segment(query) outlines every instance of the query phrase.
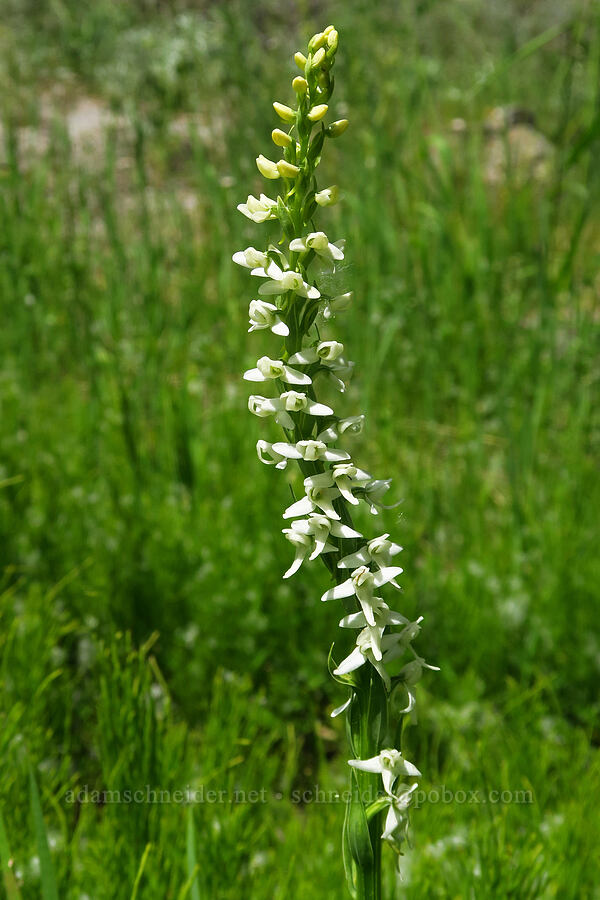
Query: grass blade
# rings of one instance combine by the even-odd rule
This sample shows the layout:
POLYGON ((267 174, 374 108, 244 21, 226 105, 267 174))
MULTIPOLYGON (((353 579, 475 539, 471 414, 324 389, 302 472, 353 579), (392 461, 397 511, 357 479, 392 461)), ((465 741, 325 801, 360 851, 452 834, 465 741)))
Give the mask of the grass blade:
POLYGON ((6 833, 3 817, 0 810, 0 866, 2 870, 3 879, 7 900, 21 900, 21 895, 13 872, 10 866, 11 856, 6 833))
POLYGON ((40 866, 41 887, 43 900, 58 900, 58 892, 52 859, 50 853, 37 783, 31 767, 29 771, 30 789, 30 799, 40 866))
POLYGON ((145 848, 144 852, 141 859, 137 874, 135 879, 131 896, 131 900, 136 900, 138 893, 139 887, 147 861, 152 845, 151 843, 148 843, 145 848))
POLYGON ((187 813, 187 867, 188 879, 192 881, 191 894, 191 900, 200 900, 200 891, 196 875, 198 871, 196 847, 196 837, 193 814, 193 807, 189 805, 187 813))

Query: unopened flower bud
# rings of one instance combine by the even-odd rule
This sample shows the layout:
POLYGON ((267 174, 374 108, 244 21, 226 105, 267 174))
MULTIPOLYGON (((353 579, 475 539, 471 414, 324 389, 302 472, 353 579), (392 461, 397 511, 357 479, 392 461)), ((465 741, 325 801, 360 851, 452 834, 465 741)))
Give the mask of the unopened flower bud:
POLYGON ((323 47, 327 41, 327 35, 323 32, 314 35, 310 40, 308 46, 309 52, 316 53, 319 49, 323 47))
POLYGON ((323 34, 326 36, 327 36, 334 30, 334 26, 333 25, 329 25, 323 30, 323 34))
POLYGON ((294 60, 301 71, 304 71, 306 64, 307 60, 303 53, 299 51, 294 54, 294 60))
POLYGON ((326 132, 329 136, 335 138, 341 136, 346 130, 349 124, 348 119, 340 119, 330 124, 327 129, 326 132))
POLYGON ((279 175, 288 178, 294 178, 298 175, 300 171, 299 167, 292 164, 285 160, 279 160, 276 167, 279 175))
POLYGON ((328 104, 320 104, 315 106, 314 106, 308 114, 308 119, 312 122, 316 122, 324 117, 328 110, 328 104))
POLYGON ((292 139, 289 134, 286 133, 280 129, 274 129, 271 134, 272 139, 275 145, 281 147, 289 147, 292 143, 292 139))
POLYGON ((335 341, 326 341, 319 344, 317 348, 317 355, 323 360, 328 361, 332 361, 338 358, 342 354, 344 347, 342 343, 335 341))
POLYGON ((315 194, 315 200, 318 205, 323 207, 325 206, 332 205, 338 201, 338 187, 335 185, 320 191, 315 194))
POLYGON ((301 76, 296 76, 292 82, 292 86, 295 92, 300 95, 304 95, 308 88, 308 84, 305 78, 301 76))
POLYGON ((328 55, 332 55, 336 52, 338 45, 338 33, 335 29, 331 29, 333 30, 328 34, 327 39, 327 44, 328 48, 327 53, 328 55))
POLYGON ((314 55, 312 59, 311 67, 316 68, 320 66, 324 62, 326 54, 324 49, 322 46, 314 55))
POLYGON ((256 164, 260 173, 266 178, 274 180, 280 177, 277 164, 261 154, 256 159, 256 164))
POLYGON ((278 116, 284 121, 289 123, 293 123, 296 119, 296 115, 295 111, 291 108, 276 101, 273 103, 273 107, 278 116))

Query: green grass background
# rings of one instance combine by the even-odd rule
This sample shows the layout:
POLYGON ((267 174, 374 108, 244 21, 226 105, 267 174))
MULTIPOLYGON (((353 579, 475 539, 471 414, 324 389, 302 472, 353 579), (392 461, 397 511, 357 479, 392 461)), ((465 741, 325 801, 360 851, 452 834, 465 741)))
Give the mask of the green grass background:
POLYGON ((253 157, 269 151, 273 99, 291 102, 292 53, 331 20, 340 31, 334 115, 351 119, 347 135, 327 147, 320 184, 339 183, 345 198, 319 220, 332 239, 347 237, 347 287, 355 290, 355 307, 331 326, 357 364, 354 383, 342 402, 345 415, 367 412, 367 429, 354 445, 359 464, 393 481, 400 508, 383 514, 380 527, 404 545, 403 612, 426 617, 417 650, 442 668, 419 687, 419 723, 406 731, 406 755, 420 766, 424 791, 530 791, 534 802, 424 803, 413 815, 414 846, 395 875, 392 853, 386 855, 385 896, 409 898, 599 898, 600 875, 598 682, 600 673, 598 525, 600 174, 600 7, 598 3, 453 0, 178 3, 3 0, 0 53, 3 141, 0 178, 0 859, 7 898, 344 899, 340 843, 343 803, 294 801, 293 791, 345 789, 347 774, 344 727, 327 716, 342 699, 325 663, 340 611, 318 602, 327 574, 318 565, 283 583, 292 550, 279 532, 290 493, 285 476, 259 465, 253 446, 269 427, 248 415, 241 372, 272 345, 246 331, 250 281, 230 262, 233 251, 268 238, 269 226, 255 227, 236 212, 236 204, 262 188, 253 157), (533 111, 554 152, 545 178, 535 180, 512 166, 494 186, 487 184, 485 119, 492 107, 511 103, 533 111), (68 792, 138 789, 264 791, 262 803, 68 803, 68 792), (59 112, 90 96, 121 117, 89 158, 76 153, 59 112), (43 97, 60 87, 52 124, 43 122, 43 97), (48 143, 31 152, 25 137, 45 130, 48 143), (459 136, 449 126, 459 116, 467 125, 459 136))

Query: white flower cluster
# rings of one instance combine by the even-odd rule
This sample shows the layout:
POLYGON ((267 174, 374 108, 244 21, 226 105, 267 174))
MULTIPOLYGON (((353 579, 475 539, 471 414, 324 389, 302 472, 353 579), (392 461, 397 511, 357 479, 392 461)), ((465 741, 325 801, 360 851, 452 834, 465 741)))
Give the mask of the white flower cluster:
MULTIPOLYGON (((327 74, 337 47, 337 34, 331 25, 309 43, 309 59, 298 53, 295 58, 305 77, 296 77, 292 83, 298 97, 298 110, 274 102, 277 116, 297 131, 299 144, 291 134, 275 128, 272 141, 284 150, 284 158, 276 162, 261 155, 255 160, 260 173, 269 180, 284 180, 283 196, 274 201, 263 194, 237 206, 244 216, 257 223, 279 218, 287 244, 286 252, 271 244, 264 251, 249 247, 234 254, 233 261, 261 280, 249 310, 249 332, 269 330, 285 342, 275 357, 263 356, 244 375, 244 380, 275 388, 276 396, 250 395, 247 407, 259 418, 272 417, 285 431, 285 440, 257 441, 259 461, 283 470, 291 459, 297 461, 304 476, 304 494, 284 511, 283 520, 292 520, 282 532, 294 548, 294 559, 282 577, 292 577, 306 560, 312 561, 321 555, 338 583, 322 595, 322 601, 351 599, 339 627, 358 630, 354 648, 332 673, 352 690, 349 700, 331 713, 334 717, 353 703, 358 680, 351 674, 367 663, 379 674, 387 694, 400 682, 405 686, 409 700, 403 712, 410 712, 414 705, 414 686, 428 665, 411 647, 421 628, 421 618, 411 621, 390 607, 378 593, 386 584, 400 591, 396 578, 404 571, 392 562, 402 549, 385 534, 367 540, 353 526, 349 511, 365 503, 372 514, 378 514, 391 482, 375 478, 354 463, 349 453, 336 445, 343 436, 361 433, 365 416, 339 418, 331 407, 317 401, 315 380, 324 380, 343 393, 354 364, 345 359, 343 343, 322 339, 314 324, 318 314, 325 323, 350 306, 352 295, 327 296, 321 276, 333 274, 344 259, 344 240, 333 242, 321 230, 298 235, 298 222, 312 222, 314 209, 337 201, 337 187, 316 191, 312 172, 318 161, 317 141, 344 133, 347 120, 334 122, 309 144, 310 129, 326 115, 327 104, 313 102, 313 95, 333 90, 327 74), (393 676, 388 667, 407 653, 412 657, 393 676)), ((382 837, 399 847, 406 829, 406 811, 416 785, 395 784, 401 775, 415 776, 421 773, 396 750, 388 748, 369 760, 350 760, 350 765, 362 771, 382 774, 388 812, 382 837)))
POLYGON ((412 795, 419 785, 415 782, 410 785, 399 782, 400 777, 418 777, 421 773, 414 765, 403 757, 400 751, 393 749, 384 749, 377 756, 364 760, 355 759, 349 761, 350 766, 356 769, 370 773, 381 774, 385 796, 385 804, 388 809, 381 838, 387 841, 400 852, 402 843, 406 838, 409 823, 408 811, 412 795))

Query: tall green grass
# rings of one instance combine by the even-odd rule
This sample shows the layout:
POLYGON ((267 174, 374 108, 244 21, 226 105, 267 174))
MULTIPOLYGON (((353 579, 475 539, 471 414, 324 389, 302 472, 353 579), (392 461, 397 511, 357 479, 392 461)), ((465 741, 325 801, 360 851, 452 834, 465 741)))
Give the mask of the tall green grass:
POLYGON ((327 221, 328 233, 347 237, 349 261, 340 286, 355 289, 355 309, 335 323, 358 366, 346 400, 348 415, 366 408, 369 420, 356 452, 393 479, 402 507, 381 517, 405 546, 405 611, 428 618, 426 655, 443 669, 424 683, 420 727, 406 733, 413 755, 432 775, 424 791, 532 791, 533 803, 424 803, 414 816, 415 848, 403 863, 404 882, 387 872, 387 896, 579 898, 597 896, 598 787, 598 473, 598 174, 600 38, 598 4, 535 5, 524 15, 517 4, 352 3, 313 6, 230 3, 190 9, 97 3, 85 15, 74 4, 8 5, 3 32, 4 155, 0 175, 0 681, 1 866, 6 891, 39 898, 48 868, 38 842, 45 833, 59 897, 343 898, 339 840, 343 803, 294 802, 304 791, 345 789, 344 735, 326 716, 339 697, 326 678, 326 658, 336 621, 336 610, 317 602, 323 583, 317 571, 287 585, 280 580, 290 555, 277 525, 288 486, 253 460, 260 428, 248 425, 240 373, 260 355, 261 341, 246 336, 247 285, 229 258, 254 237, 234 205, 261 185, 252 164, 272 128, 270 102, 283 94, 290 55, 310 32, 333 20, 341 33, 337 110, 351 120, 351 131, 323 164, 323 184, 338 181, 346 196, 327 221), (66 105, 88 93, 120 110, 128 124, 85 161, 56 121, 46 150, 27 152, 21 129, 36 120, 39 93, 62 83, 66 105), (515 166, 493 187, 485 179, 490 140, 482 125, 492 106, 513 104, 532 110, 554 150, 546 179, 528 178, 515 166), (67 802, 87 785, 90 790, 227 790, 220 804, 67 802), (265 802, 229 802, 234 792, 264 790, 265 802), (30 768, 41 797, 31 813, 30 768), (460 134, 449 125, 458 116, 468 125, 460 134))

